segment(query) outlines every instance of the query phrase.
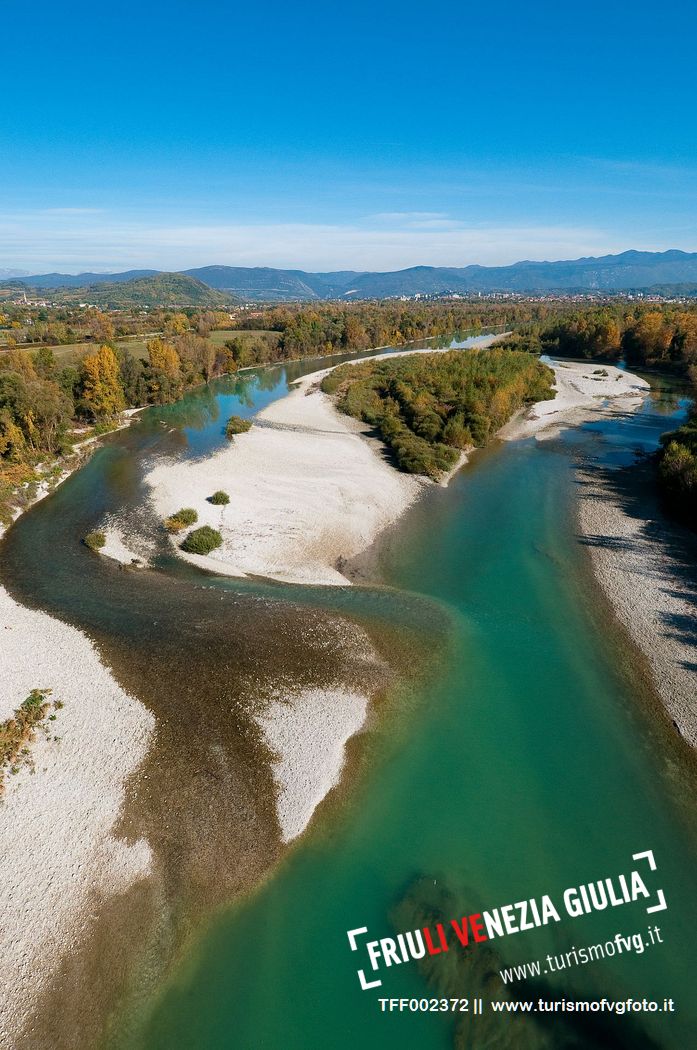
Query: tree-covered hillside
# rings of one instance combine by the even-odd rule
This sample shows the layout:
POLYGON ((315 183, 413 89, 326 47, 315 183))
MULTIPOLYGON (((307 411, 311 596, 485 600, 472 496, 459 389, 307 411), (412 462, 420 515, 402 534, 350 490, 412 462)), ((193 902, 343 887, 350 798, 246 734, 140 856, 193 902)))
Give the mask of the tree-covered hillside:
POLYGON ((66 303, 82 301, 95 305, 114 309, 133 307, 195 307, 211 309, 220 308, 235 301, 231 293, 220 293, 193 277, 177 273, 159 273, 154 275, 116 282, 100 282, 78 287, 73 287, 62 284, 58 287, 45 289, 45 293, 57 302, 66 303))
MULTIPOLYGON (((346 270, 320 273, 293 269, 214 265, 182 271, 212 287, 241 297, 260 301, 346 299, 377 299, 407 295, 439 295, 450 292, 467 295, 502 291, 518 293, 575 292, 609 292, 646 290, 658 286, 668 289, 681 284, 693 284, 697 279, 697 254, 673 250, 664 252, 628 251, 617 255, 548 262, 524 261, 505 266, 484 266, 473 264, 460 267, 436 266, 414 266, 403 270, 383 272, 346 270)), ((44 274, 27 277, 23 283, 34 288, 80 287, 106 279, 104 275, 96 275, 94 282, 81 280, 85 275, 44 274)), ((129 277, 127 273, 112 275, 112 283, 129 277)))
POLYGON ((164 273, 115 284, 98 284, 84 290, 84 299, 99 305, 117 307, 132 305, 155 306, 184 306, 218 308, 230 302, 233 297, 221 293, 209 287, 193 277, 175 273, 164 273))

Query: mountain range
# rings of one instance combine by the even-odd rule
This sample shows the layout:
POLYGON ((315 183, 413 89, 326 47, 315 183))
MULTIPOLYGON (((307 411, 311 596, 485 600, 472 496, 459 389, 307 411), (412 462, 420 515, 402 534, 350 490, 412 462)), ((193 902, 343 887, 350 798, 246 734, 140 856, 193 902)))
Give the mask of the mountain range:
MULTIPOLYGON (((192 305, 214 305, 233 299, 261 301, 350 299, 378 299, 401 296, 506 292, 521 293, 568 293, 650 291, 660 286, 663 294, 670 294, 671 287, 681 285, 684 293, 692 285, 697 284, 697 254, 676 250, 649 252, 629 250, 620 254, 565 261, 543 262, 524 261, 505 266, 491 267, 476 265, 449 267, 418 266, 392 272, 342 271, 314 273, 296 269, 215 265, 179 271, 179 276, 195 280, 196 288, 184 281, 168 281, 169 301, 184 305, 193 294, 192 305), (217 291, 207 304, 201 286, 217 291), (175 300, 177 292, 184 298, 175 300)), ((110 274, 84 273, 73 275, 56 273, 28 276, 2 283, 35 289, 83 289, 90 301, 125 300, 130 296, 126 288, 116 295, 116 285, 133 285, 136 292, 140 281, 142 294, 134 301, 145 301, 148 281, 154 278, 178 276, 149 269, 110 274), (104 284, 109 286, 109 295, 105 294, 104 284)))

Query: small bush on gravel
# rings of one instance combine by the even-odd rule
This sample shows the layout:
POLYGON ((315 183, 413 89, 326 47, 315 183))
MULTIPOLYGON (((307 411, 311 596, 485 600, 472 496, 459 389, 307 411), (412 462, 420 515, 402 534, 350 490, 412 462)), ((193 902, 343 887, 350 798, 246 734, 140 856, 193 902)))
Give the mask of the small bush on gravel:
POLYGON ((222 490, 218 490, 209 497, 208 498, 208 502, 214 505, 226 505, 230 503, 230 498, 229 494, 222 490))
POLYGON ((186 527, 197 522, 199 516, 194 508, 183 508, 165 520, 164 525, 167 530, 174 533, 181 531, 186 527))
POLYGON ((220 532, 206 525, 192 531, 186 538, 181 545, 181 549, 189 553, 195 553, 201 555, 207 555, 213 550, 221 546, 223 541, 220 532))
POLYGON ((227 423, 225 432, 228 439, 232 440, 235 435, 246 432, 252 427, 252 421, 248 420, 236 415, 232 415, 229 419, 227 423))
POLYGON ((91 550, 97 552, 105 546, 106 540, 104 533, 97 531, 93 531, 83 536, 83 543, 91 550))

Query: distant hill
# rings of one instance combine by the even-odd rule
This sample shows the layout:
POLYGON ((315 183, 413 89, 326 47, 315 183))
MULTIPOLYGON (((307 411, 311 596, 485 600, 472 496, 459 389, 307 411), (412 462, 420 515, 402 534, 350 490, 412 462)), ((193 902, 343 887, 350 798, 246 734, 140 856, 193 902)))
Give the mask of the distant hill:
POLYGON ((356 275, 355 284, 357 297, 383 297, 396 295, 435 294, 450 291, 462 294, 497 292, 539 293, 560 291, 611 292, 635 290, 659 284, 687 283, 697 281, 697 254, 674 251, 659 253, 629 251, 619 255, 555 262, 535 262, 525 261, 503 267, 485 267, 474 265, 462 268, 419 267, 388 273, 356 275))
POLYGON ((112 308, 138 306, 189 307, 220 308, 232 303, 233 297, 215 290, 192 277, 179 273, 156 273, 154 275, 119 281, 96 283, 85 286, 66 286, 57 289, 49 288, 44 290, 65 302, 83 301, 95 305, 112 308))
POLYGON ((16 275, 22 277, 21 284, 38 289, 79 288, 104 283, 110 284, 127 282, 138 278, 156 275, 161 271, 153 269, 140 269, 111 274, 86 272, 75 275, 64 274, 56 272, 33 276, 22 274, 16 275))
POLYGON ((243 298, 268 299, 382 298, 405 295, 436 295, 450 292, 466 294, 502 291, 515 292, 591 291, 610 292, 645 289, 655 285, 683 284, 697 281, 697 255, 675 250, 662 253, 628 251, 619 255, 560 262, 521 262, 503 267, 486 267, 475 265, 460 268, 419 266, 392 272, 368 272, 344 271, 324 273, 310 273, 300 270, 216 266, 185 271, 214 287, 231 291, 243 298))
POLYGON ((311 273, 300 270, 284 270, 266 267, 232 267, 220 265, 187 270, 183 272, 217 289, 230 291, 243 298, 274 300, 303 299, 325 299, 341 297, 361 274, 351 271, 340 271, 332 273, 311 273))
POLYGON ((678 297, 697 297, 697 283, 680 283, 676 284, 655 285, 640 291, 650 295, 658 295, 665 298, 678 297))
POLYGON ((219 308, 229 304, 233 297, 214 290, 199 280, 181 273, 161 273, 118 283, 95 284, 84 289, 84 296, 86 301, 100 305, 116 307, 128 305, 219 308))
MULTIPOLYGON (((663 294, 692 294, 668 290, 678 286, 687 287, 697 283, 697 254, 671 250, 662 253, 630 251, 617 255, 552 262, 525 261, 502 267, 467 266, 463 267, 439 267, 419 266, 391 272, 342 271, 319 273, 264 267, 234 267, 219 265, 190 269, 178 275, 218 292, 244 299, 262 301, 380 298, 400 296, 505 292, 523 293, 648 291, 659 287, 666 290, 663 294)), ((93 288, 133 283, 137 280, 176 276, 147 270, 112 274, 45 274, 4 283, 46 290, 90 287, 90 294, 95 301, 93 288)), ((191 294, 196 300, 188 305, 214 305, 200 302, 203 292, 182 286, 179 295, 191 294)), ((174 289, 155 286, 151 290, 175 294, 174 289)), ((112 301, 116 293, 108 291, 112 301)))

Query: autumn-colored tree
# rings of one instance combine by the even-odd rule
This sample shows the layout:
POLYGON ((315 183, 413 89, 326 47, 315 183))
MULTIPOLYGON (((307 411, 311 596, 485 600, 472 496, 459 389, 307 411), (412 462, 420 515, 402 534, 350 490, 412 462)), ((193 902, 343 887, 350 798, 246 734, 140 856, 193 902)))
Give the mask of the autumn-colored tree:
POLYGON ((370 347, 370 342, 365 328, 358 318, 348 314, 345 321, 343 338, 342 341, 345 346, 354 349, 364 349, 370 347))
POLYGON ((37 379, 37 374, 32 356, 29 353, 13 348, 0 356, 0 370, 16 373, 21 376, 26 380, 37 379))
POLYGON ((686 365, 690 374, 697 364, 697 313, 682 312, 676 316, 676 330, 673 342, 673 355, 686 365))
POLYGON ((659 365, 668 361, 670 357, 669 351, 674 334, 674 328, 669 323, 664 313, 658 310, 653 310, 642 315, 637 322, 625 331, 623 342, 623 346, 628 361, 632 363, 638 362, 653 365, 659 365))
POLYGON ((188 332, 190 326, 188 317, 184 314, 180 313, 175 313, 168 318, 165 322, 164 328, 166 333, 172 335, 183 335, 188 332))
POLYGON ((102 344, 111 342, 114 337, 115 331, 112 319, 100 311, 96 310, 90 312, 88 326, 88 330, 96 342, 102 344))
POLYGON ((201 377, 207 382, 211 377, 213 373, 216 353, 215 348, 210 342, 191 333, 177 338, 177 348, 182 364, 190 375, 194 377, 201 377))
POLYGON ((4 458, 11 462, 20 460, 25 444, 24 435, 21 428, 16 424, 9 409, 3 407, 0 411, 0 458, 4 458))
POLYGON ((85 356, 82 362, 82 399, 84 410, 96 420, 101 420, 117 414, 125 408, 123 390, 120 380, 118 360, 112 349, 106 345, 102 345, 98 350, 85 356))
POLYGON ((174 346, 158 337, 148 341, 147 348, 151 367, 165 373, 170 379, 178 379, 180 372, 180 358, 174 346))

